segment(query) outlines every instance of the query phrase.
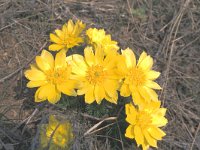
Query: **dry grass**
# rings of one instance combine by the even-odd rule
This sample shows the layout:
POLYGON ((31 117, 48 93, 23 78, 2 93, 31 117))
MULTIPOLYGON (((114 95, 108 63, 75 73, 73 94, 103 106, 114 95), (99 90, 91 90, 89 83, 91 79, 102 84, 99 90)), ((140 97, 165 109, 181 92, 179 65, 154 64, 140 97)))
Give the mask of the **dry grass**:
MULTIPOLYGON (((88 25, 106 29, 108 33, 112 34, 113 39, 117 40, 122 49, 129 47, 133 49, 139 55, 144 50, 153 56, 155 61, 155 69, 163 73, 158 81, 162 85, 163 89, 159 94, 164 106, 168 108, 167 118, 170 121, 165 129, 167 135, 162 142, 159 142, 159 149, 193 150, 200 149, 200 70, 200 0, 147 0, 103 0, 99 1, 95 0, 85 0, 81 1, 75 0, 0 0, 0 149, 13 150, 27 150, 37 137, 37 125, 47 118, 47 114, 56 112, 63 115, 72 121, 76 135, 83 135, 76 139, 73 149, 104 149, 111 149, 110 140, 118 141, 118 146, 114 149, 129 149, 131 144, 124 141, 120 138, 115 140, 105 134, 93 134, 89 136, 82 137, 85 132, 93 125, 99 121, 94 118, 86 117, 78 113, 48 105, 43 109, 36 105, 33 101, 34 90, 30 90, 25 87, 26 81, 23 76, 23 71, 34 57, 40 52, 39 50, 43 47, 48 48, 45 44, 49 42, 49 33, 63 24, 70 18, 83 20, 88 25), (105 140, 96 140, 100 138, 105 140)), ((120 137, 124 135, 119 132, 120 137)), ((34 149, 34 144, 32 144, 32 149, 34 149)), ((111 121, 105 125, 111 124, 111 121)))

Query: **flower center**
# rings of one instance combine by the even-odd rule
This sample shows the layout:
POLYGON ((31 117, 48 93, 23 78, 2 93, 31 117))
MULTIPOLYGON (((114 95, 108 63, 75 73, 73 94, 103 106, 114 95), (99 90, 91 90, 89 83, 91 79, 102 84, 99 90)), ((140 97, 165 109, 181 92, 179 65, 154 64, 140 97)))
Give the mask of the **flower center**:
POLYGON ((150 125, 151 125, 152 121, 152 118, 149 113, 145 111, 141 111, 138 115, 136 119, 136 124, 137 124, 142 128, 144 128, 150 125))
POLYGON ((136 68, 132 68, 127 76, 128 82, 131 83, 136 86, 139 86, 144 84, 146 78, 143 70, 139 68, 135 67, 136 68))
POLYGON ((92 84, 97 84, 95 83, 99 84, 102 83, 105 78, 106 74, 106 72, 104 71, 102 66, 98 65, 94 66, 93 66, 88 69, 87 73, 87 77, 88 81, 92 84))
POLYGON ((48 70, 46 73, 47 78, 48 82, 52 83, 53 84, 59 84, 65 81, 66 80, 67 70, 65 69, 56 69, 52 70, 48 70))

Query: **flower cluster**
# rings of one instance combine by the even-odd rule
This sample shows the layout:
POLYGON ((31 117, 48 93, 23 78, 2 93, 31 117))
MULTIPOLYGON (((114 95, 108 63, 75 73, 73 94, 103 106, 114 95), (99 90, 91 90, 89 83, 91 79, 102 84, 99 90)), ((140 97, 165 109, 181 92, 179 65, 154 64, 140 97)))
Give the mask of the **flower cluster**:
POLYGON ((63 25, 62 29, 56 29, 55 32, 50 34, 50 40, 52 43, 49 47, 49 51, 58 51, 55 57, 49 52, 45 50, 43 50, 40 56, 36 56, 36 64, 31 65, 31 68, 25 71, 26 78, 30 80, 27 85, 27 87, 32 88, 38 87, 38 88, 35 94, 35 102, 41 102, 47 100, 53 104, 57 103, 61 97, 61 93, 70 96, 84 95, 86 103, 90 104, 94 102, 100 104, 102 100, 106 100, 117 105, 118 97, 118 93, 124 97, 132 96, 132 101, 130 104, 126 104, 126 121, 130 124, 126 131, 125 136, 131 139, 135 139, 138 145, 142 145, 144 150, 150 146, 157 147, 157 140, 161 140, 165 134, 159 127, 165 126, 167 123, 165 116, 166 109, 160 107, 160 101, 158 100, 158 96, 155 90, 160 90, 161 88, 154 80, 160 76, 159 72, 152 70, 153 62, 152 57, 145 52, 142 53, 137 61, 134 51, 129 48, 119 51, 119 47, 116 41, 112 40, 111 35, 107 34, 104 29, 89 28, 85 31, 86 25, 79 20, 75 23, 70 19, 68 23, 63 25), (87 45, 84 49, 84 55, 74 54, 67 56, 67 51, 80 45, 82 43, 86 43, 87 45))

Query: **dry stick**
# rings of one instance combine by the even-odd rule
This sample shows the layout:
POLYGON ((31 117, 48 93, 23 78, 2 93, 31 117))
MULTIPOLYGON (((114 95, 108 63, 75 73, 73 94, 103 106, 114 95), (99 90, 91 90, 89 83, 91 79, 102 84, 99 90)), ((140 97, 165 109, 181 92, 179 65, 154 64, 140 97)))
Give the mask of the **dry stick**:
POLYGON ((26 125, 28 124, 35 114, 39 111, 38 108, 35 108, 35 109, 31 115, 25 120, 27 120, 25 125, 22 131, 22 135, 24 133, 26 125))
POLYGON ((114 123, 111 123, 101 128, 95 130, 85 135, 84 133, 84 137, 85 136, 89 134, 90 135, 95 133, 106 128, 115 124, 116 124, 116 122, 112 122, 114 123))
MULTIPOLYGON (((95 131, 99 131, 99 129, 95 130, 98 126, 100 126, 102 123, 106 121, 109 121, 109 120, 116 120, 117 119, 117 117, 109 117, 109 118, 106 118, 96 124, 84 133, 84 136, 88 135, 88 134, 91 134, 94 133, 95 131), (94 131, 95 130, 95 131, 94 131), (92 132, 93 131, 93 132, 92 132)), ((100 129, 101 129, 101 128, 100 129)))
POLYGON ((15 71, 8 75, 0 79, 0 83, 1 83, 10 78, 14 75, 16 74, 26 67, 35 57, 35 56, 39 54, 45 46, 46 46, 47 42, 45 42, 38 52, 25 64, 19 68, 15 70, 15 71))
POLYGON ((51 145, 51 143, 53 139, 53 137, 57 129, 59 128, 60 124, 61 123, 59 123, 51 134, 47 147, 47 149, 45 150, 49 150, 51 145))
POLYGON ((193 150, 193 147, 198 133, 200 128, 200 122, 199 124, 194 137, 193 142, 192 142, 190 150, 193 150))

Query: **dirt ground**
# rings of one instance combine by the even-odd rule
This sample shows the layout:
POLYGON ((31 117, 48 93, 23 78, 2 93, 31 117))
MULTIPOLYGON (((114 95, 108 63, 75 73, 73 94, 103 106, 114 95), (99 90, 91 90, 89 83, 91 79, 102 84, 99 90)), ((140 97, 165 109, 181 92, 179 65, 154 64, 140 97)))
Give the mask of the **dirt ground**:
MULTIPOLYGON (((58 113, 63 115, 72 121, 76 134, 80 135, 88 130, 90 126, 87 119, 80 121, 81 117, 76 111, 70 111, 49 105, 45 105, 45 109, 35 104, 33 98, 35 90, 26 88, 27 81, 24 77, 23 72, 40 52, 41 47, 47 48, 49 42, 49 33, 52 32, 70 19, 80 19, 89 26, 100 28, 104 28, 119 44, 122 49, 129 47, 138 55, 144 50, 154 58, 154 69, 160 71, 161 75, 157 82, 164 88, 159 94, 164 107, 168 108, 167 115, 169 122, 164 129, 168 135, 159 144, 159 149, 168 150, 200 150, 200 46, 200 0, 194 0, 98 0, 13 0, 0 0, 0 149, 11 150, 21 150, 34 149, 34 140, 38 135, 37 126, 45 115, 51 113, 58 113)), ((92 150, 96 149, 100 150, 111 149, 136 149, 131 142, 125 143, 120 139, 119 146, 114 148, 109 144, 109 140, 98 141, 97 135, 91 135, 83 140, 77 139, 72 149, 88 149, 92 150)))

